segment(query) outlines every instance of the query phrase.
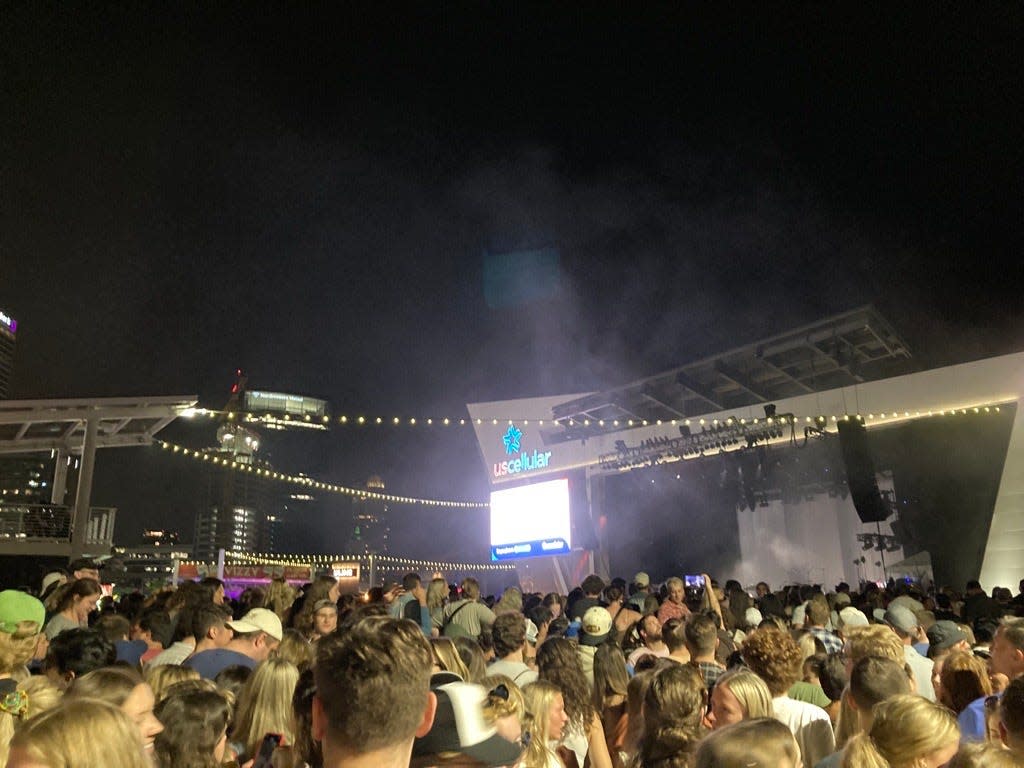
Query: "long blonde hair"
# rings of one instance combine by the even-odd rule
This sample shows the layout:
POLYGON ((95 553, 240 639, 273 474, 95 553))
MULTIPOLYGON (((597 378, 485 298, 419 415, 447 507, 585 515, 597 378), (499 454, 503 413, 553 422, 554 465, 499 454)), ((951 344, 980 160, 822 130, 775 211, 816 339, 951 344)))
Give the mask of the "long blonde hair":
POLYGON ((48 768, 152 768, 152 763, 144 753, 138 729, 128 716, 118 708, 105 702, 84 698, 66 702, 27 722, 16 733, 11 743, 11 751, 18 751, 48 768))
POLYGON ((946 708, 916 695, 904 694, 883 701, 875 705, 873 712, 873 722, 869 732, 856 735, 847 743, 841 765, 845 768, 907 768, 917 760, 959 741, 960 731, 954 715, 946 708))
POLYGON ((553 761, 562 766, 562 761, 548 746, 551 736, 549 729, 550 715, 556 697, 563 694, 557 685, 544 680, 539 680, 524 686, 523 693, 526 710, 526 715, 523 721, 524 736, 528 735, 529 742, 520 762, 521 768, 545 768, 553 761))
POLYGON ((165 698, 168 688, 180 682, 201 679, 198 671, 192 668, 173 664, 162 664, 147 669, 145 675, 146 682, 151 686, 157 704, 165 698))
POLYGON ((733 696, 738 700, 744 711, 744 719, 754 719, 770 717, 774 716, 772 697, 766 684, 754 672, 744 668, 736 668, 721 675, 715 683, 716 687, 724 685, 733 696))
POLYGON ((463 681, 470 682, 470 676, 469 671, 452 639, 447 637, 439 637, 430 639, 432 650, 442 670, 458 674, 463 681))
POLYGON ((16 729, 29 720, 46 712, 60 704, 63 693, 44 676, 34 676, 17 685, 10 707, 0 708, 0 765, 6 765, 10 743, 16 729))
POLYGON ((299 678, 299 670, 293 663, 277 658, 270 658, 260 663, 244 686, 239 700, 238 711, 232 727, 232 738, 245 745, 248 755, 253 757, 265 734, 270 732, 283 734, 286 743, 293 743, 295 728, 292 697, 299 678))

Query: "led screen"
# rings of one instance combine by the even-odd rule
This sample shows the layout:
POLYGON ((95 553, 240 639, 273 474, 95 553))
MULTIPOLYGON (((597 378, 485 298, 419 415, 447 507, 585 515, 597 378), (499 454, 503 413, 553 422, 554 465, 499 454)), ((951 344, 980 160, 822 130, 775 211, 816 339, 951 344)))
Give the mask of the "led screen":
POLYGON ((564 478, 491 492, 490 500, 491 520, 491 559, 495 561, 554 555, 569 553, 571 544, 570 499, 569 479, 564 478))

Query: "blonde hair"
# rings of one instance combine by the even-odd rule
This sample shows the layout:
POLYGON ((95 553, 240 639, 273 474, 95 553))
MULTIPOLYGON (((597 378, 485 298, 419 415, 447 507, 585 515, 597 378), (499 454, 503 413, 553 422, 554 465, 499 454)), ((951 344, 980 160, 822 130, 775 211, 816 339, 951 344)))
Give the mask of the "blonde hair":
POLYGON ((290 628, 284 630, 281 642, 275 652, 276 657, 290 662, 296 666, 300 672, 312 666, 315 656, 314 646, 305 636, 296 629, 290 628))
POLYGON ((30 662, 33 657, 37 646, 39 634, 42 628, 36 621, 21 621, 13 633, 0 632, 0 677, 9 676, 30 662))
POLYGON ((478 682, 489 692, 483 706, 485 720, 491 724, 504 717, 516 716, 521 725, 524 719, 526 708, 523 692, 509 676, 498 674, 485 677, 478 682), (507 693, 507 698, 494 693, 499 686, 505 686, 507 693))
POLYGON ((432 613, 442 607, 449 595, 449 588, 446 580, 439 577, 432 579, 427 588, 427 604, 428 610, 432 613))
POLYGON ((493 612, 497 615, 504 613, 522 613, 523 601, 521 590, 517 587, 510 587, 503 592, 500 600, 493 606, 493 612))
POLYGON ((793 735, 787 726, 772 717, 761 717, 740 721, 714 732, 703 739, 697 752, 695 768, 747 768, 751 766, 779 766, 787 759, 790 765, 794 765, 800 751, 793 735))
POLYGON ((744 711, 744 719, 757 719, 775 716, 771 693, 763 680, 751 670, 744 668, 736 668, 723 673, 717 680, 715 686, 725 686, 732 695, 738 700, 744 711))
POLYGON ((961 747, 957 754, 948 764, 948 768, 1024 768, 1024 756, 1016 751, 1004 748, 1002 744, 995 742, 966 743, 961 747))
POLYGON ((27 722, 16 733, 11 743, 11 751, 20 751, 31 759, 50 768, 152 768, 152 763, 144 753, 138 728, 118 707, 98 700, 84 698, 66 702, 27 722))
POLYGON ((192 668, 173 664, 164 664, 148 668, 145 674, 145 678, 153 692, 157 704, 166 697, 167 691, 171 686, 184 681, 201 679, 198 671, 192 668))
POLYGON ((888 626, 876 625, 853 627, 844 630, 846 638, 846 654, 850 663, 854 664, 862 658, 872 656, 890 659, 904 665, 906 661, 904 648, 901 640, 888 626))
POLYGON ((469 681, 471 676, 452 639, 447 637, 439 637, 430 639, 432 651, 442 669, 459 675, 463 681, 469 681))
POLYGON ((525 686, 523 692, 526 710, 523 726, 524 735, 529 734, 529 743, 521 758, 520 765, 524 768, 546 768, 553 762, 563 766, 561 759, 547 747, 551 739, 549 731, 550 713, 556 698, 563 694, 557 685, 544 680, 538 680, 525 686))
POLYGON ((23 723, 59 705, 62 698, 62 692, 44 676, 35 676, 17 685, 16 692, 24 697, 25 704, 24 709, 20 714, 14 714, 6 710, 0 709, 0 765, 6 765, 10 743, 16 729, 23 723))
POLYGON ((269 732, 284 734, 285 743, 293 743, 295 730, 294 715, 292 708, 292 698, 300 673, 295 665, 282 659, 270 658, 260 663, 244 686, 239 700, 238 711, 232 729, 233 740, 243 743, 249 755, 255 754, 265 734, 269 732))
POLYGON ((133 668, 121 666, 102 667, 73 680, 71 685, 65 693, 65 700, 71 700, 84 698, 101 700, 116 706, 121 707, 135 689, 145 683, 141 674, 133 668))
POLYGON ((282 578, 273 578, 267 589, 265 603, 266 607, 273 611, 284 623, 287 619, 288 613, 296 597, 296 590, 282 578))
POLYGON ((888 699, 875 705, 873 712, 873 722, 869 732, 856 735, 847 743, 841 765, 845 768, 909 768, 915 761, 959 741, 960 731, 954 715, 947 708, 915 695, 905 694, 888 699))

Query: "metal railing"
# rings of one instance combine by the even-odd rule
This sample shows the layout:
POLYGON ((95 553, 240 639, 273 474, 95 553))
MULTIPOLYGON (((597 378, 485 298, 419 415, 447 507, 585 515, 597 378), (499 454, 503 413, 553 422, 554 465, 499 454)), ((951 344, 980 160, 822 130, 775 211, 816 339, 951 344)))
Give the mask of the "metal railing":
MULTIPOLYGON (((18 541, 64 543, 70 542, 73 530, 72 511, 68 506, 55 504, 22 504, 0 503, 0 542, 10 543, 18 541)), ((109 547, 112 543, 117 508, 91 507, 85 542, 90 546, 102 546, 109 547)))

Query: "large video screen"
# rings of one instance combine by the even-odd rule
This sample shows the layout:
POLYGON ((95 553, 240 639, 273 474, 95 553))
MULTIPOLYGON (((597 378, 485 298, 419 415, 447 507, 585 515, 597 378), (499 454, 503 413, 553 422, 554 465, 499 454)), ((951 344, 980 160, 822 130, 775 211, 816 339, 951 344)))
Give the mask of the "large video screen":
POLYGON ((569 553, 571 546, 570 487, 568 477, 491 492, 490 500, 491 520, 491 561, 511 560, 569 553))

